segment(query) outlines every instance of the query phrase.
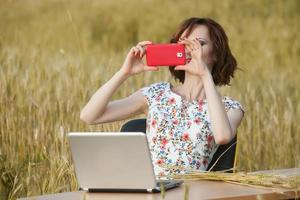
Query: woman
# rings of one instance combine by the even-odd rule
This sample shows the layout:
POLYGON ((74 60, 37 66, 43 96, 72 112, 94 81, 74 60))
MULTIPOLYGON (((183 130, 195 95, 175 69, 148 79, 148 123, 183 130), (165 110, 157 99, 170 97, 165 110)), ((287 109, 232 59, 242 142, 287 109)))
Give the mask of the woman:
POLYGON ((135 92, 126 98, 110 102, 112 95, 123 82, 131 76, 147 71, 155 71, 159 68, 146 66, 141 60, 145 53, 145 47, 151 41, 144 41, 131 48, 120 70, 95 93, 81 112, 81 119, 87 123, 94 124, 109 122, 125 119, 137 114, 143 113, 147 114, 147 135, 156 175, 167 175, 173 173, 183 173, 189 170, 206 170, 209 163, 219 144, 226 144, 234 138, 244 113, 243 109, 239 102, 228 97, 221 97, 218 92, 216 86, 228 85, 234 74, 237 64, 229 48, 227 37, 222 27, 212 19, 206 18, 189 18, 183 22, 174 35, 170 42, 185 44, 186 51, 190 58, 186 65, 169 67, 171 74, 183 84, 174 86, 167 82, 159 82, 143 88, 135 92))

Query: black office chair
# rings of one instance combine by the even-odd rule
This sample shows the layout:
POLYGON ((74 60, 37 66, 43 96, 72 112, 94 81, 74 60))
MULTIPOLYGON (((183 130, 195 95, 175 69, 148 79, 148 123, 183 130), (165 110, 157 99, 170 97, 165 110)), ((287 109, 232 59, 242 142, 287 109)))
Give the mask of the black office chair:
MULTIPOLYGON (((236 148, 237 137, 236 137, 229 143, 224 145, 220 145, 213 157, 207 169, 212 169, 209 171, 223 171, 232 173, 233 172, 232 168, 233 168, 235 164, 235 160, 236 148)), ((138 119, 130 120, 124 123, 121 128, 120 132, 141 132, 146 133, 146 119, 142 118, 144 119, 138 119)))

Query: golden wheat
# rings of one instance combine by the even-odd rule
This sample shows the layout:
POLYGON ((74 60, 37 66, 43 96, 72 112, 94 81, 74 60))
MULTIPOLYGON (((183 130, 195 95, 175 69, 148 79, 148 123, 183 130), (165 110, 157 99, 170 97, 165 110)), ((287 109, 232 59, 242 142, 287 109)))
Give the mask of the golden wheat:
MULTIPOLYGON (((224 28, 229 38, 230 45, 242 71, 238 71, 231 87, 221 88, 222 94, 231 96, 241 101, 246 110, 246 114, 238 132, 238 158, 237 167, 238 171, 251 171, 264 169, 300 167, 300 95, 299 91, 300 27, 299 0, 275 1, 266 0, 260 1, 200 1, 196 0, 186 1, 135 0, 129 1, 122 0, 114 1, 105 0, 99 1, 60 1, 56 0, 36 1, 32 0, 18 1, 9 1, 5 0, 0 2, 0 176, 0 198, 14 199, 20 197, 75 190, 78 188, 70 155, 69 145, 65 135, 70 131, 118 131, 123 121, 93 126, 89 126, 80 121, 79 116, 80 110, 95 91, 117 71, 122 63, 129 48, 141 40, 151 40, 157 42, 168 42, 171 35, 182 20, 191 16, 210 17, 219 22, 224 28)), ((153 82, 164 80, 172 81, 167 68, 162 68, 157 72, 138 75, 127 80, 114 95, 113 99, 125 97, 134 91, 153 82)))

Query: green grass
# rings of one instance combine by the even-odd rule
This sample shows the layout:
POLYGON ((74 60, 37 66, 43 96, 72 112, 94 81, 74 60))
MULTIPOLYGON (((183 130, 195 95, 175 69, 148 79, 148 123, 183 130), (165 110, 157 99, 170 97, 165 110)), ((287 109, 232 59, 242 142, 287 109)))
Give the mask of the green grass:
MULTIPOLYGON (((299 64, 300 52, 300 2, 296 0, 276 1, 267 0, 259 1, 236 1, 232 0, 222 1, 161 1, 157 0, 81 1, 40 1, 26 0, 22 1, 4 0, 0 2, 0 167, 1 180, 0 185, 1 198, 13 199, 20 197, 75 190, 77 186, 66 134, 70 131, 118 131, 123 121, 93 126, 89 126, 80 121, 79 116, 80 111, 93 93, 119 69, 129 48, 139 41, 146 40, 157 42, 167 42, 172 34, 183 19, 193 16, 213 18, 223 26, 229 38, 231 49, 243 71, 238 71, 230 87, 221 88, 222 94, 230 96, 241 101, 247 113, 238 131, 238 158, 237 167, 238 171, 251 171, 265 169, 300 167, 300 97, 299 80, 300 68, 299 64)), ((125 97, 134 91, 153 82, 171 79, 167 68, 163 68, 158 72, 149 72, 128 79, 114 95, 113 99, 125 97)))

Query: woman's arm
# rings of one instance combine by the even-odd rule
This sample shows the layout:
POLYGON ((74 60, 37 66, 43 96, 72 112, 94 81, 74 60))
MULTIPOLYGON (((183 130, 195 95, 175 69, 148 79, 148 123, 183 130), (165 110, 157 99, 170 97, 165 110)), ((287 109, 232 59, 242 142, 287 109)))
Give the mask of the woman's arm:
POLYGON ((212 122, 212 129, 216 143, 221 144, 225 144, 231 141, 235 137, 238 126, 241 121, 243 116, 243 112, 239 109, 234 109, 230 110, 226 113, 224 105, 220 96, 215 86, 211 73, 207 69, 207 72, 201 76, 204 84, 204 88, 208 104, 208 108, 211 124, 212 122))
POLYGON ((237 128, 241 121, 243 116, 243 112, 238 109, 229 110, 228 114, 226 112, 222 100, 216 88, 211 74, 207 66, 202 59, 202 48, 200 44, 197 39, 191 40, 185 38, 178 43, 185 43, 187 50, 191 53, 192 59, 188 64, 175 67, 175 70, 185 70, 201 78, 203 82, 204 86, 205 93, 207 100, 208 104, 208 108, 211 124, 212 122, 212 129, 214 136, 214 138, 217 144, 225 144, 229 142, 234 138, 236 134, 237 128))
POLYGON ((125 117, 135 113, 140 113, 146 104, 146 103, 139 91, 138 91, 126 98, 119 100, 110 102, 111 97, 118 88, 128 77, 128 75, 126 75, 119 70, 111 79, 100 88, 96 92, 91 98, 87 104, 85 105, 80 114, 80 119, 89 124, 94 124, 107 122, 119 120, 123 119, 125 117))
POLYGON ((114 121, 124 119, 129 117, 135 114, 142 113, 147 105, 146 99, 143 96, 139 90, 126 98, 110 102, 111 97, 121 84, 129 77, 136 74, 147 71, 155 71, 159 68, 148 67, 142 62, 142 58, 145 54, 143 46, 152 42, 147 41, 143 41, 136 46, 131 48, 120 70, 106 83, 99 89, 95 93, 81 111, 80 116, 81 120, 89 124, 94 124, 114 121))

